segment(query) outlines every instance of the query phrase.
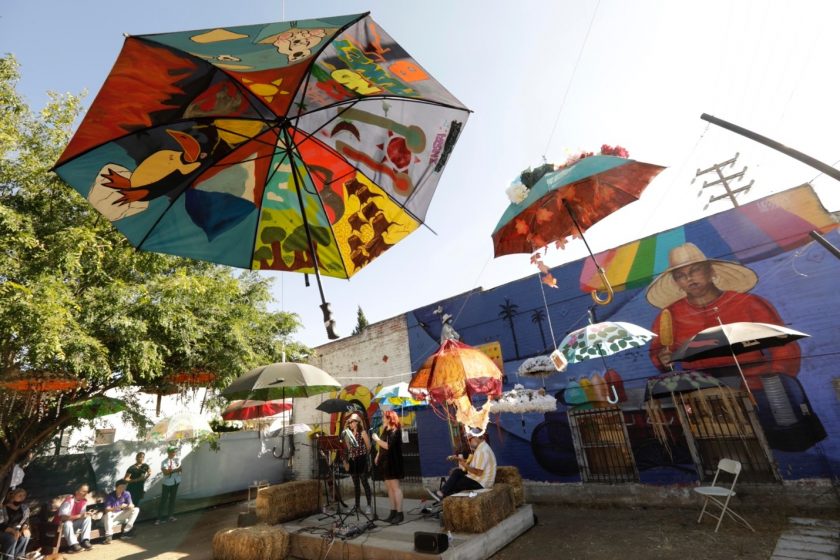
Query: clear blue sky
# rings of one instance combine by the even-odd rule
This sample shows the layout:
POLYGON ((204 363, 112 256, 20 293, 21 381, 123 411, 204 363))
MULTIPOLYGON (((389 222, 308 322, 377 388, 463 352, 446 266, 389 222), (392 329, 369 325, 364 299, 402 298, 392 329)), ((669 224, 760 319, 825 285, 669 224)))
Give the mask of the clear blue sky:
MULTIPOLYGON (((503 190, 526 166, 565 160, 568 150, 597 149, 604 143, 623 145, 635 159, 668 166, 639 200, 592 228, 586 238, 597 252, 702 216, 707 194, 698 198, 698 184, 690 184, 697 170, 742 153, 737 170, 748 164, 747 176, 756 182, 744 202, 812 180, 819 173, 778 153, 699 120, 703 111, 749 128, 834 165, 840 158, 840 112, 836 108, 839 79, 836 71, 840 37, 832 28, 840 18, 840 5, 834 2, 709 1, 700 3, 666 1, 456 0, 287 1, 149 0, 138 2, 107 0, 6 0, 0 10, 0 51, 13 53, 22 65, 21 91, 35 108, 43 106, 47 90, 78 93, 87 89, 89 103, 106 77, 123 43, 123 33, 139 34, 265 22, 321 16, 367 12, 451 92, 474 111, 454 151, 427 216, 428 229, 421 228, 348 281, 325 279, 325 290, 343 336, 352 332, 359 304, 371 323, 479 286, 487 288, 536 272, 525 255, 492 259, 491 232, 508 202, 503 190)), ((302 275, 272 273, 277 307, 300 314, 305 324, 300 339, 313 346, 325 342, 316 287, 304 288, 302 275)), ((840 209, 840 185, 823 175, 813 183, 829 210, 840 209)), ((553 251, 551 265, 584 256, 583 244, 576 241, 564 251, 553 251)), ((705 210, 706 214, 728 208, 722 201, 705 210)))

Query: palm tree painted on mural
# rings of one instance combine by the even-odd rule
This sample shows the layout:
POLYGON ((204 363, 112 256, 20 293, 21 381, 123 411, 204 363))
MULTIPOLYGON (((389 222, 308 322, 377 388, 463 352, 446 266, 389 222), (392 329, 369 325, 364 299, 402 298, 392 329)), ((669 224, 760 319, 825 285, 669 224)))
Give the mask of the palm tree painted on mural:
POLYGON ((515 356, 517 360, 520 356, 513 318, 518 314, 518 305, 513 303, 507 298, 504 299, 505 303, 498 306, 501 308, 499 315, 502 319, 507 321, 512 334, 515 351, 515 356))
POLYGON ((547 349, 547 345, 543 326, 543 322, 546 318, 546 314, 544 308, 538 308, 533 311, 531 315, 531 322, 537 324, 541 337, 543 345, 543 349, 547 349))

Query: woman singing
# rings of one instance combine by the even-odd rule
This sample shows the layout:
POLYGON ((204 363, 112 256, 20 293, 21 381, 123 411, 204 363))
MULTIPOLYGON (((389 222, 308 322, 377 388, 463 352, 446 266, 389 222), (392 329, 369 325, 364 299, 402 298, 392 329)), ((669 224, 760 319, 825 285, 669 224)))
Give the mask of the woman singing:
POLYGON ((400 480, 404 477, 401 447, 402 443, 402 435, 399 418, 395 411, 389 410, 384 413, 384 428, 381 439, 377 434, 373 434, 373 438, 378 447, 378 453, 374 462, 380 467, 386 486, 391 508, 390 515, 385 521, 394 524, 399 524, 405 519, 402 510, 403 495, 400 485, 400 480))
POLYGON ((365 515, 371 515, 371 490, 368 478, 368 454, 371 447, 370 439, 362 422, 361 416, 354 412, 348 418, 345 424, 345 428, 342 434, 342 439, 347 450, 347 459, 344 463, 344 468, 351 476, 353 481, 355 494, 355 509, 360 511, 360 503, 361 485, 364 489, 367 505, 364 511, 365 515))

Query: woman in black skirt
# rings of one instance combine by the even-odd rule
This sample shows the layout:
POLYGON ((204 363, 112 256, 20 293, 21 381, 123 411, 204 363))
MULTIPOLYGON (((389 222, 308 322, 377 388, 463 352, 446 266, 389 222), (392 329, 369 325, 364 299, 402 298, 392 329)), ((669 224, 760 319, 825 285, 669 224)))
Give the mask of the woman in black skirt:
POLYGON ((380 467, 383 479, 385 482, 391 508, 389 517, 384 521, 394 524, 399 524, 405 519, 402 511, 403 495, 400 485, 400 480, 404 477, 402 451, 401 452, 402 436, 400 420, 395 411, 389 410, 384 413, 384 427, 381 438, 377 434, 373 434, 373 438, 378 448, 378 453, 374 462, 380 467))
POLYGON ((355 509, 360 512, 360 503, 361 487, 364 487, 367 505, 364 512, 366 516, 371 514, 371 490, 368 478, 368 467, 369 451, 371 447, 371 442, 359 413, 353 412, 345 422, 345 428, 342 432, 342 439, 346 448, 346 459, 344 463, 344 468, 351 476, 354 484, 355 504, 355 509))

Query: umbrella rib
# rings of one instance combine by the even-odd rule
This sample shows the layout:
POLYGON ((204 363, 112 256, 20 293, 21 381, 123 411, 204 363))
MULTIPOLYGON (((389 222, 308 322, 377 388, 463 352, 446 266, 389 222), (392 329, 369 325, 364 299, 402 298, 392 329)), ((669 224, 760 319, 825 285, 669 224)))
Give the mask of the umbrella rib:
MULTIPOLYGON (((297 155, 301 164, 305 169, 308 176, 312 178, 312 172, 299 151, 296 151, 298 146, 294 142, 294 140, 290 138, 289 156, 291 160, 294 170, 294 159, 293 155, 297 155)), ((338 246, 338 238, 332 224, 327 220, 331 235, 335 241, 338 254, 345 273, 349 280, 350 275, 342 252, 338 246)), ((326 214, 326 210, 322 199, 316 188, 316 193, 308 193, 314 195, 320 206, 322 211, 326 214)), ((320 261, 313 255, 316 267, 316 278, 318 281, 320 291, 321 289, 322 302, 326 303, 320 285, 320 278, 317 277, 317 271, 320 265, 320 261)), ((299 189, 307 189, 301 177, 301 180, 298 186, 299 189)), ((299 200, 301 204, 301 213, 305 212, 302 202, 301 196, 299 192, 299 200)), ((308 226, 307 226, 307 235, 309 235, 308 226)))
MULTIPOLYGON (((421 219, 405 206, 408 200, 404 202, 398 200, 384 189, 382 189, 383 193, 397 206, 421 225, 425 227, 436 235, 438 234, 421 219)), ((300 131, 304 134, 305 138, 300 142, 294 144, 296 148, 305 141, 319 141, 313 136, 325 126, 340 116, 340 114, 338 114, 311 133, 295 127, 295 130, 300 131)), ((371 178, 357 165, 352 165, 347 162, 354 171, 360 174, 373 184, 378 186, 378 183, 371 178)), ((346 162, 346 159, 335 151, 332 147, 324 143, 320 143, 321 148, 327 150, 336 157, 346 162)), ((348 173, 332 180, 329 184, 333 183, 348 175, 348 173)), ((415 193, 419 185, 419 183, 415 188, 415 193)), ((346 110, 352 107, 352 105, 346 108, 346 110)))
POLYGON ((391 94, 382 94, 378 95, 367 95, 339 101, 300 113, 289 119, 294 120, 325 110, 341 106, 348 103, 353 104, 363 101, 372 100, 394 100, 420 104, 424 104, 451 109, 458 111, 463 111, 469 114, 474 112, 466 107, 429 99, 407 97, 391 94))

